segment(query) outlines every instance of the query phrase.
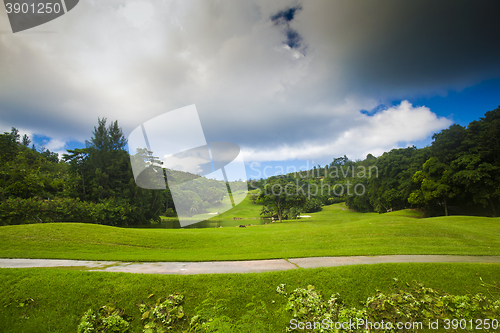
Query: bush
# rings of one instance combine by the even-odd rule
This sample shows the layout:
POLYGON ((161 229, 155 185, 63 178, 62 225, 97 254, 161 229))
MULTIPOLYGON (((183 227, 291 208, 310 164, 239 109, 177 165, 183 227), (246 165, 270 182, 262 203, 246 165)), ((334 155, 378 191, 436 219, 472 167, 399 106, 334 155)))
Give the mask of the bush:
POLYGON ((30 198, 26 199, 18 198, 11 198, 0 202, 0 220, 1 225, 13 225, 35 223, 66 222, 75 222, 92 223, 119 226, 127 225, 131 218, 132 209, 127 203, 111 199, 106 199, 98 203, 87 202, 83 202, 78 199, 68 198, 55 198, 51 200, 44 200, 40 198, 30 198))
POLYGON ((168 217, 177 217, 177 215, 173 208, 168 208, 163 215, 163 216, 168 217))
POLYGON ((97 311, 89 309, 83 316, 77 330, 78 333, 94 333, 105 332, 124 333, 129 331, 130 325, 128 321, 124 317, 124 309, 116 309, 112 306, 103 306, 97 311))
MULTIPOLYGON (((444 294, 415 282, 406 285, 403 289, 396 278, 391 292, 385 294, 379 291, 373 296, 368 297, 359 309, 355 307, 349 307, 341 300, 339 294, 334 294, 327 301, 322 297, 321 293, 315 290, 314 286, 308 286, 307 289, 298 288, 288 294, 285 289, 285 285, 281 284, 277 288, 278 293, 289 298, 285 309, 290 311, 294 319, 305 324, 306 331, 317 332, 324 331, 324 327, 314 327, 314 323, 328 324, 329 328, 333 325, 342 326, 344 332, 360 332, 367 333, 371 331, 386 332, 397 332, 396 325, 402 323, 423 323, 421 327, 406 328, 405 332, 417 332, 422 328, 426 329, 429 323, 439 321, 439 328, 447 330, 457 330, 457 325, 466 324, 470 329, 471 323, 477 324, 480 319, 482 324, 486 318, 497 318, 500 314, 500 300, 493 301, 481 294, 471 295, 454 295, 444 294), (358 323, 358 319, 365 324, 351 326, 347 323, 358 323), (372 329, 382 322, 387 324, 381 328, 372 329), (395 326, 390 328, 388 322, 395 326), (341 325, 345 322, 345 327, 341 325)), ((485 324, 482 332, 494 332, 497 328, 491 323, 489 331, 485 324)), ((288 331, 295 329, 292 324, 288 331)))
POLYGON ((306 202, 304 206, 304 210, 306 213, 310 213, 317 212, 322 210, 322 203, 319 199, 315 198, 312 198, 312 199, 306 202))
MULTIPOLYGON (((337 332, 417 332, 421 329, 435 331, 470 331, 470 326, 480 324, 482 332, 493 332, 499 330, 500 300, 493 300, 481 294, 471 295, 453 295, 442 293, 415 282, 402 284, 396 279, 388 294, 377 290, 374 295, 369 297, 357 307, 350 306, 343 302, 339 294, 333 294, 327 301, 311 284, 306 288, 297 288, 288 294, 283 283, 275 291, 288 299, 284 309, 292 315, 291 323, 283 331, 320 332, 332 331, 337 332), (397 328, 397 323, 408 324, 422 323, 419 326, 397 328), (430 327, 429 324, 438 322, 440 327, 430 327)), ((209 332, 230 333, 234 332, 257 333, 272 332, 269 323, 270 314, 264 301, 252 298, 252 302, 246 305, 247 312, 238 319, 227 316, 227 300, 212 298, 211 294, 195 309, 196 315, 190 318, 184 312, 182 304, 184 299, 183 295, 176 293, 164 298, 159 298, 154 305, 142 302, 138 304, 144 333, 156 333, 169 331, 198 333, 209 332)), ((130 318, 123 315, 123 311, 105 305, 98 311, 88 310, 84 315, 78 328, 78 333, 97 332, 128 332, 130 318)), ((481 279, 483 287, 492 288, 498 289, 497 285, 486 284, 481 279)))
MULTIPOLYGON (((160 298, 154 305, 143 303, 138 305, 142 316, 141 319, 144 325, 144 332, 150 333, 163 332, 170 330, 175 326, 179 325, 185 318, 182 304, 184 296, 177 293, 175 295, 170 295, 164 299, 160 298)), ((150 295, 151 298, 154 295, 150 295)))

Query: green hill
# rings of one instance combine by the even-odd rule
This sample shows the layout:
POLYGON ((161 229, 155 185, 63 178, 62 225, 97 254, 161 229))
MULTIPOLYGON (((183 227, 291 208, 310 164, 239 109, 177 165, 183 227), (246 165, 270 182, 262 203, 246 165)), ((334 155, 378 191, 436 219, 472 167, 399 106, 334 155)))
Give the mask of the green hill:
MULTIPOLYGON (((500 255, 500 218, 458 216, 429 218, 414 218, 419 215, 414 211, 402 211, 385 214, 351 212, 342 203, 324 207, 323 211, 310 214, 312 218, 307 218, 244 228, 231 227, 223 228, 189 229, 128 229, 90 224, 68 223, 36 224, 0 227, 0 258, 52 258, 133 261, 192 261, 237 260, 324 256, 407 254, 500 255)), ((241 212, 250 207, 251 203, 241 204, 241 212)))

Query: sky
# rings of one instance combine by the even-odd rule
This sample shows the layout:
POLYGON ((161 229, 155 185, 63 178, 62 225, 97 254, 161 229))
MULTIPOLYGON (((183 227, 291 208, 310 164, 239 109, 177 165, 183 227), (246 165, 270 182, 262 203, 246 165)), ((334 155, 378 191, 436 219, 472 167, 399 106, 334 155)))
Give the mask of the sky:
POLYGON ((435 1, 423 0, 389 1, 385 0, 361 1, 267 1, 105 0, 81 0, 72 11, 46 24, 13 34, 4 7, 0 4, 0 131, 9 131, 12 126, 29 135, 37 144, 59 153, 85 145, 99 117, 118 122, 126 136, 146 121, 164 113, 195 104, 208 142, 225 141, 240 145, 250 179, 273 175, 288 166, 302 167, 328 164, 336 157, 346 155, 352 159, 364 159, 368 153, 378 156, 391 149, 410 146, 424 147, 432 142, 431 136, 454 123, 464 126, 500 105, 500 25, 496 22, 500 12, 500 1, 435 1))

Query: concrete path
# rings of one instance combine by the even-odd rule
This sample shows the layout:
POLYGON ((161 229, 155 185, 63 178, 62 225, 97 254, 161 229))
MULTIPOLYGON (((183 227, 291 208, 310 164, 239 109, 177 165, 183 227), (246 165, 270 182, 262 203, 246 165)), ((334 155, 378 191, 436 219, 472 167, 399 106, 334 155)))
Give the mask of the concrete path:
POLYGON ((500 264, 500 256, 461 256, 439 255, 387 255, 385 256, 360 256, 338 257, 322 257, 300 258, 285 260, 281 259, 269 260, 198 262, 127 262, 105 261, 64 260, 46 259, 0 259, 0 268, 56 267, 80 267, 84 270, 98 271, 157 274, 202 274, 225 273, 243 273, 277 271, 281 271, 300 268, 309 268, 367 264, 390 263, 456 263, 460 262, 471 263, 495 263, 500 264))

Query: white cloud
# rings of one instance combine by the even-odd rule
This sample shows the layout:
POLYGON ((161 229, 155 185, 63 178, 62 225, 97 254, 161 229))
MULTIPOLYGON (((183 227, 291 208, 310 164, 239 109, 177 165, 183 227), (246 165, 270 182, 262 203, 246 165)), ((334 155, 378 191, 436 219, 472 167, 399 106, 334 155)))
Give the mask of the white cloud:
POLYGON ((41 144, 47 149, 51 151, 59 151, 64 148, 65 144, 66 144, 65 141, 57 139, 51 139, 41 144))
MULTIPOLYGON (((414 27, 429 12, 400 4, 391 5, 336 1, 304 2, 290 26, 303 36, 304 53, 284 45, 285 35, 270 20, 270 16, 285 8, 298 5, 299 1, 165 1, 83 0, 67 15, 24 33, 0 35, 0 128, 19 127, 30 133, 43 134, 53 139, 53 149, 62 149, 64 141, 89 139, 99 116, 118 121, 126 135, 140 124, 162 113, 196 103, 208 141, 230 141, 246 148, 248 160, 277 160, 342 155, 361 157, 368 152, 375 154, 427 136, 449 125, 449 120, 438 118, 428 109, 411 107, 405 104, 372 115, 360 114, 360 110, 370 110, 388 101, 470 85, 492 74, 495 69, 488 61, 474 61, 483 54, 478 51, 471 56, 435 52, 414 35, 414 27), (400 21, 406 11, 411 12, 416 23, 400 21)), ((0 23, 7 20, 6 13, 0 10, 0 23)), ((448 45, 454 45, 452 36, 446 35, 448 45)), ((468 35, 458 40, 467 42, 468 35)), ((487 54, 485 59, 498 59, 487 54)))
POLYGON ((281 161, 297 159, 302 160, 319 159, 326 156, 333 157, 348 154, 351 159, 364 159, 368 153, 378 156, 384 152, 396 148, 408 147, 412 142, 422 140, 452 124, 452 120, 442 117, 438 117, 427 107, 414 107, 407 101, 402 101, 401 104, 378 112, 372 115, 359 113, 356 121, 357 125, 348 128, 336 139, 332 136, 331 142, 303 143, 294 146, 284 145, 273 149, 259 150, 248 148, 243 149, 245 159, 251 161, 281 161))

